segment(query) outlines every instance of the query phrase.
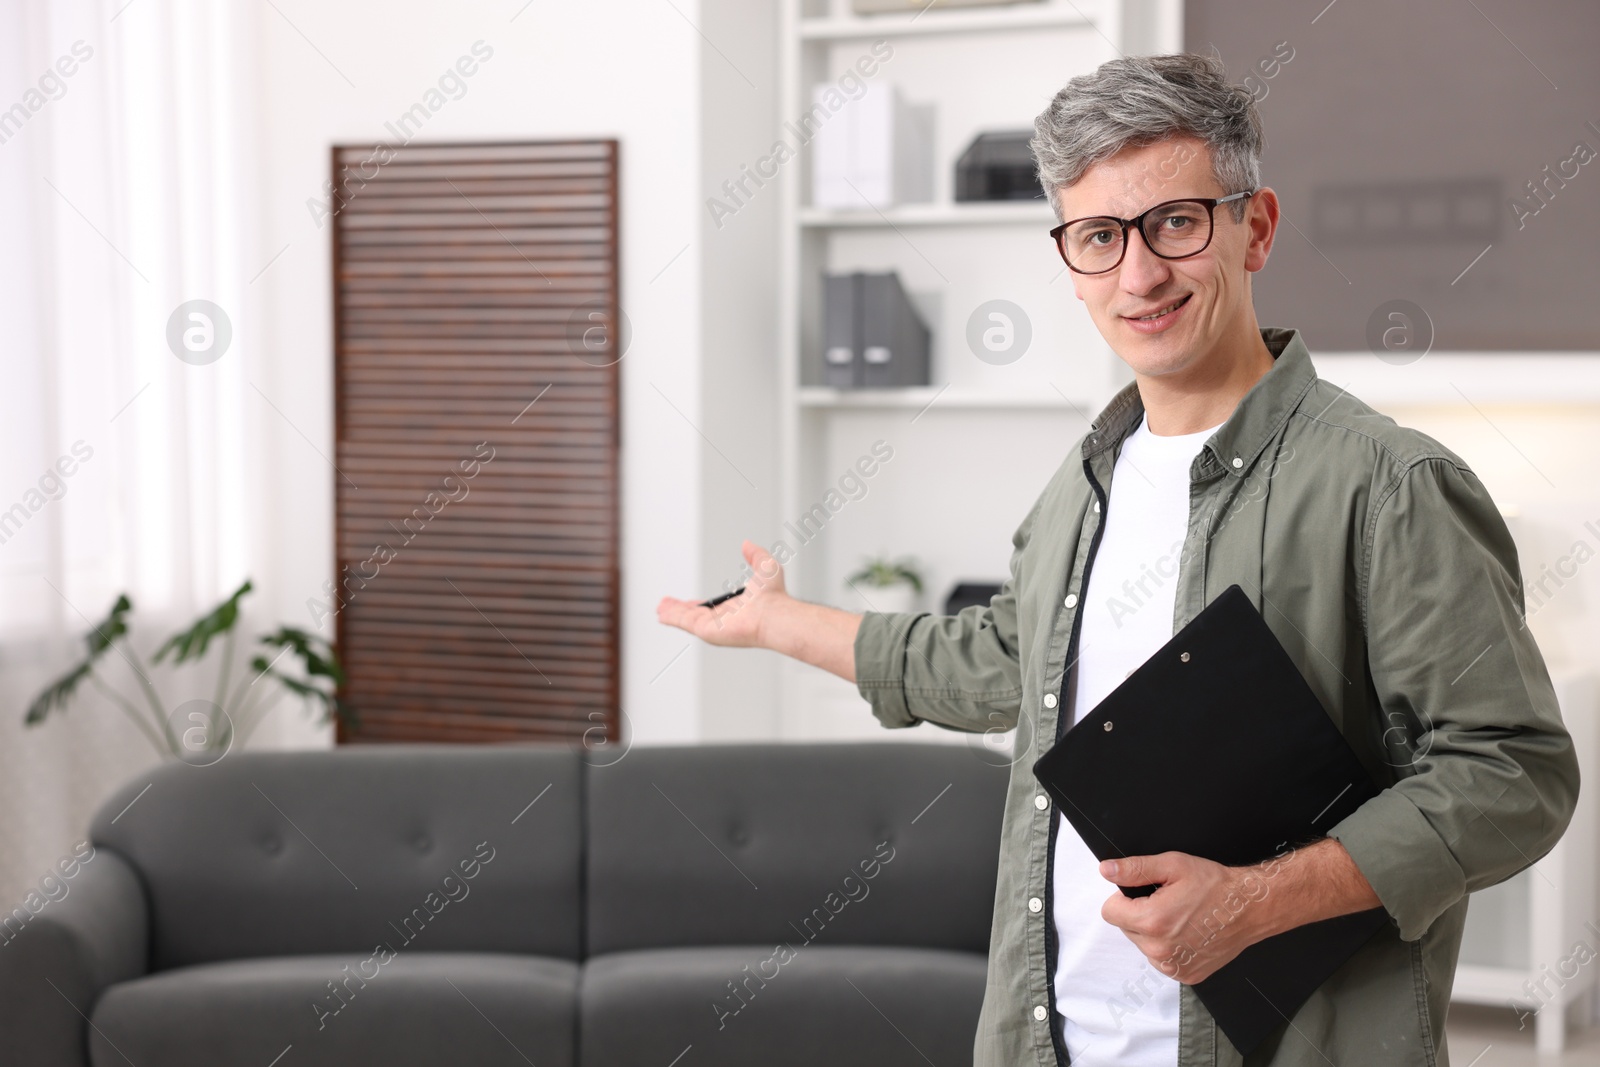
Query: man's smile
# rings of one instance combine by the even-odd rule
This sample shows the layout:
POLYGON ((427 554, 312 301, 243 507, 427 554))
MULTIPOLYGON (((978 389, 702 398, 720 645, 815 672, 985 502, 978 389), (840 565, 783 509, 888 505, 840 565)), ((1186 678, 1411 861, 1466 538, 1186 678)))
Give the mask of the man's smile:
POLYGON ((1135 329, 1144 332, 1153 332, 1164 329, 1178 318, 1181 310, 1192 298, 1192 293, 1160 306, 1121 317, 1135 329))

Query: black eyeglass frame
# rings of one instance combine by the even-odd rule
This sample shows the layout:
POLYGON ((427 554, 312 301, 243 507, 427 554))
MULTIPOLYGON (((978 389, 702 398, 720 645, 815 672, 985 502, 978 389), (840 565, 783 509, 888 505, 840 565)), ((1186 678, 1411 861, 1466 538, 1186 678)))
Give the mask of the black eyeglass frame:
POLYGON ((1214 208, 1218 205, 1249 197, 1260 189, 1255 188, 1220 197, 1192 197, 1169 200, 1153 206, 1134 218, 1124 219, 1106 215, 1088 216, 1063 222, 1050 230, 1050 236, 1064 262, 1074 272, 1090 276, 1108 272, 1120 266, 1129 245, 1129 229, 1137 226, 1149 250, 1161 258, 1172 260, 1186 259, 1199 254, 1207 248, 1215 234, 1214 208), (1143 230, 1143 222, 1151 213, 1180 203, 1198 203, 1207 206, 1209 230, 1205 244, 1195 251, 1174 256, 1165 255, 1155 250, 1143 230), (1072 265, 1068 260, 1061 236, 1069 226, 1092 219, 1106 219, 1121 225, 1122 248, 1117 261, 1110 266, 1098 271, 1084 271, 1072 265))

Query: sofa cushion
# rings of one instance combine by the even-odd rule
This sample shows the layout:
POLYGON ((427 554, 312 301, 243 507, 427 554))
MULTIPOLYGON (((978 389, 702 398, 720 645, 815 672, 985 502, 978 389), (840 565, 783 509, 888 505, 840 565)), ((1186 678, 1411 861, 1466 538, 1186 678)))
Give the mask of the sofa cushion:
POLYGON ((985 955, 936 949, 857 946, 836 947, 795 942, 785 954, 767 945, 642 950, 601 956, 586 963, 580 983, 580 1059, 584 1067, 637 1067, 641 1064, 693 1063, 694 1067, 816 1067, 883 1067, 970 1064, 986 978, 985 955))
POLYGON ((90 1048, 93 1067, 125 1067, 129 1063, 167 1067, 214 1067, 221 1064, 272 1065, 282 1055, 281 1067, 348 1067, 351 1063, 401 1067, 460 1063, 483 1067, 524 1067, 528 1061, 547 1067, 573 1064, 578 966, 570 961, 528 956, 400 951, 385 961, 362 955, 315 955, 195 965, 114 985, 103 994, 92 1012, 90 1048), (329 981, 339 988, 339 997, 329 991, 329 981))
POLYGON ((152 970, 246 957, 338 952, 367 953, 381 940, 405 941, 424 951, 497 951, 577 959, 579 950, 580 749, 565 744, 508 744, 492 746, 350 746, 331 751, 235 752, 208 768, 172 763, 133 781, 107 801, 92 824, 92 840, 125 856, 141 875, 150 902, 152 970))
POLYGON ((721 744, 634 749, 614 765, 586 767, 588 818, 586 869, 586 956, 642 948, 726 944, 769 944, 798 937, 832 946, 851 944, 912 945, 987 953, 993 913, 1002 811, 1010 767, 989 764, 966 746, 928 743, 721 744))

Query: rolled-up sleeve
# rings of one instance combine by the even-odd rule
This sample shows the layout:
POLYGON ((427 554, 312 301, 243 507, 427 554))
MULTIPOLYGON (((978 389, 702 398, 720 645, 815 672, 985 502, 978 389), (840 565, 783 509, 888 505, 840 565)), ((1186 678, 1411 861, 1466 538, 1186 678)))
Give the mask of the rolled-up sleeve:
POLYGON ((1430 457, 1411 464, 1377 505, 1370 524, 1362 600, 1371 679, 1380 702, 1386 742, 1401 745, 1400 779, 1331 828, 1407 940, 1421 937, 1437 917, 1464 895, 1502 882, 1546 856, 1571 821, 1579 790, 1578 760, 1542 656, 1524 620, 1524 598, 1516 550, 1504 520, 1477 475, 1446 457, 1430 457))
POLYGON ((1009 577, 987 605, 970 605, 954 615, 939 616, 928 613, 865 613, 854 642, 856 685, 877 719, 887 728, 907 728, 925 720, 945 728, 973 732, 1011 729, 1017 723, 1023 689, 1018 645, 1017 592, 1025 573, 1025 551, 1044 498, 1043 493, 1014 533, 1009 577))

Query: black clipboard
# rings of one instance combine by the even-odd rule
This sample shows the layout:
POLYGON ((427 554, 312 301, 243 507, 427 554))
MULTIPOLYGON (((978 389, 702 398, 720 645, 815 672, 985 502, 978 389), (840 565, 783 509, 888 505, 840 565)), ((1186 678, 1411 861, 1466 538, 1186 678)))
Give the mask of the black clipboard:
MULTIPOLYGON (((1068 731, 1034 764, 1033 773, 1098 860, 1179 850, 1234 867, 1259 863, 1319 836, 1379 791, 1247 594, 1236 584, 1228 587, 1068 731)), ((1381 907, 1296 927, 1257 943, 1192 988, 1240 1053, 1247 1055, 1296 1011, 1324 981, 1390 919, 1381 907)), ((1130 898, 1150 894, 1157 886, 1120 887, 1130 898)))

